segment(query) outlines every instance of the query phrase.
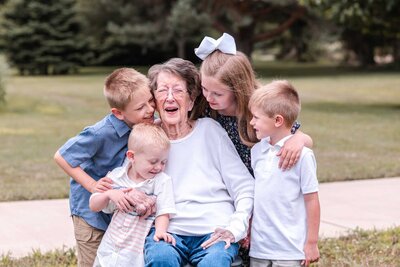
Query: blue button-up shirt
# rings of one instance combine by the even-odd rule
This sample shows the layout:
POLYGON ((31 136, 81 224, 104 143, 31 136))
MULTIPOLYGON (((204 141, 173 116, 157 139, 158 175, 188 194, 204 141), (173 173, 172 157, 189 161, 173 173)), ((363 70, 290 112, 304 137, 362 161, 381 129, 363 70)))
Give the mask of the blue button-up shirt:
MULTIPOLYGON (((106 176, 108 172, 123 164, 127 148, 128 139, 131 129, 126 123, 120 120, 110 113, 105 118, 93 125, 85 128, 81 133, 67 141, 59 150, 63 158, 74 168, 79 166, 90 176, 97 181, 106 176)), ((110 215, 99 212, 92 212, 89 207, 89 200, 91 193, 74 180, 70 179, 70 204, 71 214, 82 217, 89 225, 105 231, 111 219, 110 215)))

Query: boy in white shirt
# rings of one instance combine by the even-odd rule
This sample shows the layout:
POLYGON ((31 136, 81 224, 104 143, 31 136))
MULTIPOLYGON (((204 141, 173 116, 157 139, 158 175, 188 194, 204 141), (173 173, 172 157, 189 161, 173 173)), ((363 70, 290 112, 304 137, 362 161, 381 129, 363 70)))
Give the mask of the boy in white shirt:
POLYGON ((251 150, 251 165, 254 170, 255 182, 254 208, 251 231, 250 262, 250 267, 307 266, 311 263, 319 260, 318 235, 320 220, 320 207, 318 195, 318 181, 316 175, 316 163, 313 151, 304 146, 298 161, 291 169, 283 171, 278 167, 279 159, 276 154, 291 135, 291 127, 296 120, 300 110, 300 100, 297 92, 291 84, 284 80, 276 80, 256 90, 251 97, 249 104, 253 117, 250 123, 256 131, 256 136, 260 141, 251 150))
POLYGON ((175 238, 167 232, 170 214, 175 214, 175 204, 171 178, 163 172, 167 161, 170 145, 169 139, 161 127, 151 124, 142 123, 133 126, 128 142, 128 150, 126 154, 129 163, 113 170, 106 176, 113 180, 113 189, 100 193, 95 193, 90 197, 89 206, 94 211, 101 211, 114 214, 98 249, 94 266, 144 266, 143 250, 145 239, 154 221, 156 232, 154 236, 155 241, 163 240, 175 245, 175 238), (136 212, 131 212, 132 208, 124 196, 131 188, 135 188, 147 194, 156 196, 156 214, 145 219, 140 217, 136 212))

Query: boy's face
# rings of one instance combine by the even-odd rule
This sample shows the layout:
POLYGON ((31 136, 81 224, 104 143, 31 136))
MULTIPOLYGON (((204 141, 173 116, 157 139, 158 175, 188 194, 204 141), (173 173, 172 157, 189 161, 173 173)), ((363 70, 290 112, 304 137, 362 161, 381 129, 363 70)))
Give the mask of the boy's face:
POLYGON ((270 118, 270 117, 263 112, 260 108, 256 107, 252 107, 250 112, 254 115, 253 116, 252 120, 250 121, 250 125, 252 125, 255 130, 257 138, 258 139, 260 140, 267 137, 271 135, 276 128, 275 124, 276 120, 275 117, 270 118))
POLYGON ((144 151, 136 153, 133 152, 132 157, 128 157, 132 164, 136 172, 136 178, 145 180, 154 178, 157 174, 164 171, 168 156, 169 149, 161 148, 153 146, 149 150, 147 147, 144 151))
POLYGON ((153 123, 154 119, 155 104, 153 96, 151 93, 149 88, 138 88, 136 92, 134 93, 132 101, 126 106, 124 110, 119 110, 120 116, 117 117, 126 123, 131 128, 134 124, 143 123, 141 122, 153 123))

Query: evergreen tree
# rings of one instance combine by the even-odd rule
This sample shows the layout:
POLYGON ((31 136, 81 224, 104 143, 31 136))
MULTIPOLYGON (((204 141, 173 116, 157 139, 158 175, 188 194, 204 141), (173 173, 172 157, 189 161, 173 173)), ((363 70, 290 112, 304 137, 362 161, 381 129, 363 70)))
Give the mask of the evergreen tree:
POLYGON ((17 0, 7 2, 4 10, 2 26, 4 27, 3 34, 4 49, 10 63, 16 66, 21 74, 64 74, 77 71, 78 66, 82 65, 89 60, 90 55, 87 51, 85 38, 80 38, 80 25, 76 15, 75 4, 76 0, 17 0))

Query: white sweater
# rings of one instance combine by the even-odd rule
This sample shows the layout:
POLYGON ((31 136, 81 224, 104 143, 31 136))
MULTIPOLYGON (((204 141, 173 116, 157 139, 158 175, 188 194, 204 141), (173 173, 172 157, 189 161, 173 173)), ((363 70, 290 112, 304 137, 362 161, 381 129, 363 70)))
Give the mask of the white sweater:
POLYGON ((254 180, 241 160, 233 144, 224 129, 215 121, 209 118, 197 119, 194 130, 187 136, 181 139, 171 141, 171 148, 165 172, 173 179, 176 208, 177 213, 170 221, 169 231, 176 234, 193 236, 211 233, 218 227, 224 228, 232 232, 236 242, 246 236, 248 225, 248 221, 252 211, 254 191, 254 180))

